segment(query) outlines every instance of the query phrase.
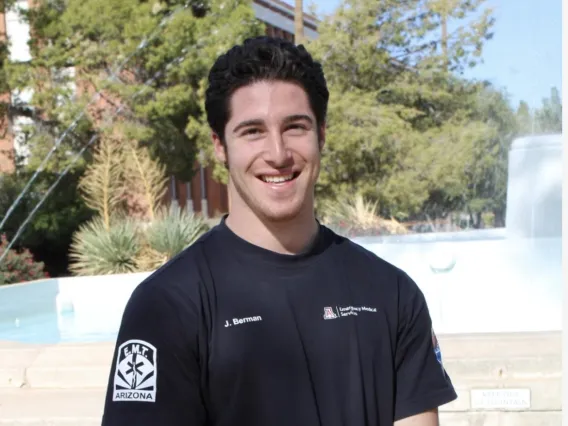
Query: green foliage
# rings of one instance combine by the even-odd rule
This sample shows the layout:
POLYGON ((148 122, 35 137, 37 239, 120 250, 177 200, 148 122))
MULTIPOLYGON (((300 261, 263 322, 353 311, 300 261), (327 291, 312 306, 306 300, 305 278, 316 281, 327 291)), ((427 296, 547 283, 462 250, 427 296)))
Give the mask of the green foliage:
POLYGON ((167 189, 166 185, 167 179, 165 168, 158 160, 151 157, 148 147, 142 146, 136 141, 129 138, 127 128, 117 126, 112 130, 112 134, 105 132, 97 145, 91 162, 80 181, 81 194, 85 199, 86 204, 99 214, 108 228, 110 224, 111 216, 118 214, 137 215, 153 219, 156 210, 160 207, 167 189))
POLYGON ((328 200, 322 203, 318 208, 318 213, 322 223, 334 230, 339 234, 348 237, 360 236, 363 235, 368 236, 402 234, 408 233, 406 228, 395 220, 381 218, 377 213, 377 202, 371 202, 365 199, 359 192, 348 197, 335 200, 328 200))
POLYGON ((160 208, 163 198, 167 190, 167 179, 165 167, 158 161, 152 158, 147 147, 139 147, 135 141, 130 140, 123 144, 125 149, 123 158, 125 163, 122 172, 127 195, 133 200, 134 208, 143 215, 153 219, 157 210, 160 208))
POLYGON ((549 98, 544 98, 541 107, 535 111, 536 132, 544 134, 549 133, 562 133, 562 103, 559 92, 557 88, 552 88, 551 93, 549 98))
MULTIPOLYGON (((0 264, 0 285, 4 285, 17 283, 35 280, 43 278, 47 278, 50 276, 44 270, 44 263, 35 261, 30 251, 26 249, 18 252, 12 249, 10 249, 0 264)), ((4 255, 8 245, 8 241, 5 235, 0 236, 0 257, 4 255)))
MULTIPOLYGON (((80 187, 88 205, 99 214, 109 234, 115 213, 139 208, 152 224, 148 229, 163 229, 176 235, 153 245, 141 237, 133 268, 161 264, 191 238, 182 224, 187 220, 170 212, 167 221, 157 207, 165 189, 165 175, 172 174, 185 181, 193 177, 198 151, 205 154, 200 162, 212 164, 213 155, 203 106, 206 74, 216 56, 244 38, 263 33, 263 26, 255 17, 249 0, 166 1, 114 0, 43 0, 26 15, 32 27, 32 61, 18 64, 6 63, 6 45, 0 45, 0 86, 17 90, 34 89, 31 103, 10 106, 33 120, 25 129, 24 145, 32 152, 27 164, 21 166, 19 176, 35 169, 69 125, 75 124, 47 166, 47 171, 14 217, 22 217, 75 152, 93 135, 101 137, 97 148, 74 167, 68 181, 62 182, 23 236, 22 243, 34 250, 36 242, 47 253, 51 247, 68 247, 71 235, 91 214, 76 192, 78 177, 87 170, 80 187), (174 11, 174 15, 155 31, 157 24, 174 11), (122 72, 112 75, 119 63, 126 63, 122 72), (118 117, 112 117, 119 105, 122 109, 118 117), (151 175, 149 164, 159 165, 151 175), (88 105, 87 113, 75 120, 88 105)), ((348 199, 355 192, 377 209, 376 216, 408 220, 445 218, 453 212, 468 212, 474 226, 503 225, 506 198, 507 152, 514 136, 538 132, 557 132, 561 127, 561 100, 556 90, 533 115, 526 104, 513 113, 506 94, 484 83, 464 80, 460 73, 480 61, 484 45, 492 36, 493 17, 486 0, 346 0, 335 14, 321 22, 318 39, 304 43, 323 64, 331 91, 327 136, 317 193, 322 205, 348 199)), ((0 190, 0 213, 5 212, 25 181, 17 179, 0 190)), ((226 182, 227 170, 215 163, 214 176, 226 182)), ((8 236, 17 225, 12 219, 7 225, 8 236)))
POLYGON ((104 135, 101 139, 94 152, 92 162, 87 168, 80 181, 79 188, 87 206, 92 209, 101 217, 106 228, 109 229, 111 216, 124 202, 125 189, 122 177, 123 159, 124 158, 123 149, 120 142, 108 135, 104 135))
MULTIPOLYGON (((158 161, 151 158, 146 147, 141 147, 134 141, 127 139, 128 129, 113 129, 113 135, 105 132, 94 154, 92 163, 88 167, 80 183, 83 195, 88 205, 98 213, 94 219, 81 227, 75 235, 69 256, 72 260, 71 271, 79 275, 89 275, 133 272, 150 265, 147 261, 150 253, 163 254, 145 241, 145 234, 153 228, 155 216, 159 209, 165 190, 166 177, 164 168, 158 161), (145 218, 151 221, 149 225, 145 224, 145 218)), ((186 235, 176 235, 175 232, 167 237, 183 239, 186 235)), ((164 261, 170 256, 168 250, 159 260, 164 261)), ((187 230, 182 226, 174 229, 181 233, 187 230)), ((175 219, 175 216, 164 218, 162 213, 162 220, 175 219)), ((156 260, 152 265, 160 263, 156 260)))
POLYGON ((209 229, 205 221, 202 216, 194 214, 174 206, 162 207, 157 213, 155 220, 151 222, 145 230, 145 239, 148 245, 155 251, 164 255, 168 258, 172 258, 191 244, 204 233, 209 229))
POLYGON ((391 90, 390 85, 409 73, 418 79, 418 84, 447 71, 458 72, 476 63, 482 52, 483 43, 492 37, 491 30, 494 22, 491 9, 484 7, 488 0, 454 0, 450 1, 432 0, 385 0, 378 2, 374 0, 345 0, 334 15, 322 22, 318 29, 320 35, 315 41, 308 43, 322 63, 329 83, 346 89, 379 90, 386 92, 391 90), (457 29, 448 33, 445 40, 448 45, 447 53, 442 50, 442 15, 449 19, 457 29))
MULTIPOLYGON (((20 106, 18 102, 14 102, 17 98, 12 99, 8 96, 2 96, 0 99, 0 138, 4 138, 8 128, 7 124, 10 118, 17 114, 21 114, 27 111, 20 106)), ((0 93, 4 94, 9 92, 9 88, 7 70, 9 62, 9 43, 4 35, 0 40, 0 93)), ((16 0, 0 0, 0 10, 5 11, 12 9, 13 11, 16 0)), ((11 153, 0 151, 0 156, 10 155, 11 153)))
POLYGON ((534 127, 533 118, 528 103, 524 101, 521 101, 517 109, 516 114, 517 124, 519 131, 520 135, 528 135, 534 133, 534 127))
POLYGON ((562 102, 558 89, 554 87, 551 90, 550 97, 543 99, 541 107, 531 111, 528 104, 523 101, 520 102, 516 112, 516 118, 520 136, 521 135, 545 134, 562 133, 562 102))
POLYGON ((411 183, 416 177, 418 163, 413 158, 419 152, 414 148, 421 137, 403 117, 413 117, 415 111, 402 105, 388 105, 380 104, 375 93, 355 90, 342 94, 332 90, 331 95, 332 99, 328 114, 328 128, 322 163, 322 170, 317 190, 319 197, 323 199, 335 199, 353 192, 360 192, 363 196, 379 203, 384 208, 380 213, 400 217, 407 211, 417 210, 423 202, 427 194, 425 185, 411 183), (405 183, 409 183, 403 199, 399 190, 405 183))
MULTIPOLYGON (((210 143, 203 108, 203 88, 208 70, 217 55, 247 37, 263 33, 263 26, 255 17, 249 0, 213 0, 201 2, 169 1, 147 2, 136 0, 42 0, 23 15, 31 27, 31 61, 23 63, 8 63, 6 44, 0 44, 0 87, 11 87, 14 95, 28 90, 33 94, 29 103, 17 102, 12 105, 0 105, 5 118, 9 111, 32 119, 23 128, 22 146, 30 152, 27 162, 19 164, 22 176, 36 170, 57 141, 58 147, 45 166, 46 182, 51 181, 90 138, 121 135, 121 142, 133 142, 138 150, 130 150, 130 161, 124 161, 130 178, 151 159, 159 160, 162 168, 153 178, 164 180, 164 171, 185 181, 193 178, 197 149, 210 143), (125 64, 121 72, 116 73, 118 64, 125 64), (173 12, 173 18, 163 22, 173 12), (123 109, 116 115, 119 105, 123 109)), ((70 174, 50 196, 19 241, 43 256, 54 276, 67 273, 67 253, 73 232, 93 215, 77 193, 77 179, 92 161, 93 151, 88 153, 73 166, 70 174)), ((109 228, 111 211, 123 205, 125 200, 117 195, 127 179, 113 179, 117 167, 116 156, 109 171, 90 169, 91 176, 86 177, 81 188, 89 206, 103 215, 109 228)), ((152 215, 165 189, 165 185, 151 184, 140 179, 130 179, 129 187, 132 191, 126 201, 128 209, 152 215)), ((37 180, 32 192, 6 225, 8 236, 12 235, 47 185, 37 180)), ((25 183, 23 179, 12 185, 13 191, 0 191, 0 215, 6 211, 25 183)))
POLYGON ((31 45, 33 59, 28 63, 11 66, 9 74, 10 85, 15 89, 33 88, 32 105, 36 114, 25 144, 34 147, 29 165, 34 168, 58 136, 88 104, 88 113, 82 117, 49 164, 50 168, 59 170, 68 159, 64 151, 74 151, 90 137, 117 121, 129 129, 128 138, 148 147, 152 156, 166 166, 167 174, 175 174, 179 179, 190 180, 193 175, 198 147, 208 145, 203 107, 203 88, 207 73, 216 56, 244 38, 263 33, 263 26, 255 17, 250 2, 245 0, 213 0, 189 3, 181 0, 148 2, 136 0, 44 0, 26 14, 34 35, 31 45), (123 107, 118 118, 112 118, 119 106, 123 107), (118 74, 117 64, 125 65, 118 74), (74 68, 74 77, 68 72, 74 68))
MULTIPOLYGON (((78 229, 79 225, 92 218, 92 212, 85 204, 79 194, 77 187, 80 176, 79 172, 71 172, 62 179, 57 187, 44 202, 17 241, 14 247, 18 249, 28 248, 38 260, 43 262, 50 276, 60 276, 67 274, 68 260, 67 255, 73 233, 78 229)), ((59 176, 52 173, 44 172, 39 174, 29 191, 22 199, 5 224, 3 230, 10 242, 20 226, 43 197, 46 191, 59 176)), ((7 212, 31 177, 31 171, 23 170, 13 174, 0 176, 0 221, 7 212)))
POLYGON ((71 262, 70 270, 76 275, 100 275, 148 271, 156 269, 190 245, 205 232, 209 229, 202 217, 172 207, 164 208, 158 210, 155 219, 148 223, 141 220, 125 216, 113 216, 108 229, 102 217, 98 217, 84 225, 80 229, 74 236, 70 254, 71 262))
MULTIPOLYGON (((340 200, 358 191, 365 199, 378 204, 380 216, 407 220, 444 218, 455 211, 466 211, 473 215, 489 210, 502 215, 505 203, 507 150, 517 131, 517 122, 505 95, 487 84, 463 79, 460 75, 465 68, 475 65, 481 56, 484 43, 492 37, 491 31, 494 20, 485 0, 471 1, 412 0, 408 1, 388 0, 378 3, 373 0, 346 0, 336 14, 325 20, 319 28, 320 37, 307 46, 322 63, 330 86, 331 94, 328 117, 328 131, 323 155, 321 179, 316 192, 324 200, 340 200)), ((480 215, 474 225, 480 226, 480 215)))
POLYGON ((70 271, 76 275, 96 275, 129 273, 137 271, 136 257, 142 248, 142 240, 136 223, 133 219, 126 217, 116 218, 110 222, 109 228, 101 217, 97 217, 81 226, 73 237, 73 241, 70 251, 71 266, 70 271))

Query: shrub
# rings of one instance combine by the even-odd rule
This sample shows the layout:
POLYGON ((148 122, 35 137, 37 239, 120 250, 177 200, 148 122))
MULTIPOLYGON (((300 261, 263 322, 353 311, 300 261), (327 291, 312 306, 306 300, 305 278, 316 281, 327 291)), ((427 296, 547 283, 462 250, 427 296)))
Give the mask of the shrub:
MULTIPOLYGON (((48 278, 49 276, 44 270, 44 262, 35 262, 33 256, 29 250, 25 249, 19 252, 10 249, 3 259, 0 263, 0 285, 11 284, 35 280, 43 278, 48 278)), ((7 237, 3 234, 0 238, 0 258, 6 251, 8 244, 7 237)))
POLYGON ((377 214, 377 203, 372 203, 366 200, 359 193, 342 199, 324 202, 321 207, 322 223, 339 234, 347 237, 362 236, 373 236, 384 235, 407 234, 407 229, 401 224, 393 219, 384 219, 377 214))
POLYGON ((144 229, 144 236, 145 246, 140 255, 138 261, 140 268, 144 270, 150 270, 155 269, 182 251, 190 245, 210 228, 202 216, 191 213, 184 209, 172 205, 169 208, 165 207, 160 208, 156 213, 154 220, 144 229))
POLYGON ((76 275, 100 275, 149 271, 157 269, 191 244, 210 228, 202 217, 175 207, 167 208, 163 207, 156 212, 154 219, 150 222, 145 222, 139 219, 124 216, 112 218, 108 227, 102 217, 98 217, 85 225, 75 234, 70 254, 71 262, 70 270, 76 275))
POLYGON ((99 275, 138 272, 138 267, 136 261, 142 247, 142 242, 139 229, 135 221, 127 217, 119 217, 111 219, 109 227, 105 224, 105 220, 101 217, 97 217, 80 228, 73 237, 70 253, 70 271, 76 275, 99 275))

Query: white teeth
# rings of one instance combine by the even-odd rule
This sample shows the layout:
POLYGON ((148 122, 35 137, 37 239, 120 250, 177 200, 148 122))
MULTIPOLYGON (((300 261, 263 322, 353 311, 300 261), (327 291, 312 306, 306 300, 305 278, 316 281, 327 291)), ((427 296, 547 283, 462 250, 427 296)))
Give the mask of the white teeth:
POLYGON ((293 175, 291 173, 290 175, 278 176, 262 176, 262 180, 269 183, 281 183, 292 179, 293 175))

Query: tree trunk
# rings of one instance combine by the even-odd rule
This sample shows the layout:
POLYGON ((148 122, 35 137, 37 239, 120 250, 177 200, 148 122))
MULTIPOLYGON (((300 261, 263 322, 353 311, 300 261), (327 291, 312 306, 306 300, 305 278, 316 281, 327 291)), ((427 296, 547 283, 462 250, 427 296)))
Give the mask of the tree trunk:
POLYGON ((441 45, 445 71, 447 72, 449 67, 448 48, 448 31, 447 27, 448 15, 448 6, 447 2, 443 2, 443 9, 441 12, 441 45))
POLYGON ((295 0, 295 29, 294 40, 296 45, 301 44, 304 37, 304 28, 303 5, 303 0, 295 0))

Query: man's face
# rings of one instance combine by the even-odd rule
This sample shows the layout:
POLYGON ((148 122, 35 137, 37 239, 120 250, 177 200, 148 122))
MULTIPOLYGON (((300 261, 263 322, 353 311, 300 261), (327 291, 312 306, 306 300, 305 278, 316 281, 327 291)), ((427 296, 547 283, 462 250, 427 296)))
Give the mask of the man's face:
POLYGON ((321 131, 322 137, 319 141, 317 124, 306 93, 303 88, 293 83, 278 81, 271 82, 261 81, 241 88, 234 92, 230 101, 230 118, 225 128, 226 150, 217 136, 213 135, 216 157, 229 165, 231 199, 233 208, 248 208, 257 215, 269 220, 278 222, 293 219, 301 213, 313 212, 313 195, 320 168, 320 151, 323 145, 323 127, 321 131))

